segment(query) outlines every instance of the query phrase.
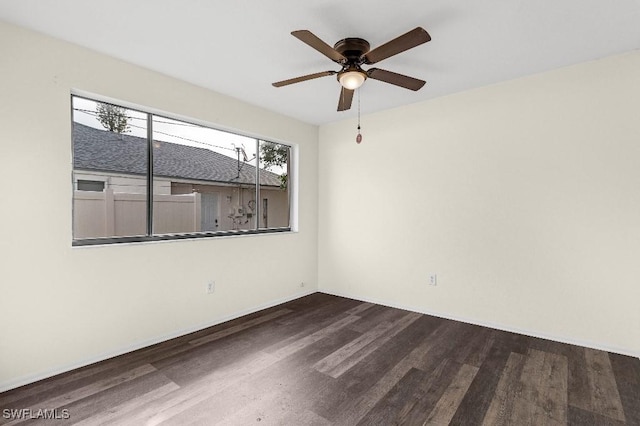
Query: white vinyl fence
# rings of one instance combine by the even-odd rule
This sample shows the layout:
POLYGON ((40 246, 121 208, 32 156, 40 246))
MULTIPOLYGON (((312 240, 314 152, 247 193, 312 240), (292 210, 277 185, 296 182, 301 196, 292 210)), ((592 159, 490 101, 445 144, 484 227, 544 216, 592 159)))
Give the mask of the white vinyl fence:
MULTIPOLYGON (((114 193, 112 189, 106 189, 102 192, 80 191, 74 191, 74 239, 121 236, 134 236, 146 234, 146 194, 114 193)), ((154 233, 158 234, 195 232, 200 231, 201 223, 201 195, 196 193, 181 195, 155 195, 153 205, 154 233)))

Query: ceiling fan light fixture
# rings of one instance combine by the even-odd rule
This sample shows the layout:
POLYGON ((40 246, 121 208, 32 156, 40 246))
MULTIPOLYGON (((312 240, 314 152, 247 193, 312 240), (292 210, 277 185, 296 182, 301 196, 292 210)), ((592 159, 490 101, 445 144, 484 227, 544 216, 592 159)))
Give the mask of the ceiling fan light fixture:
POLYGON ((364 82, 366 78, 366 74, 361 71, 352 70, 344 72, 339 75, 338 79, 340 83, 345 89, 354 90, 360 87, 364 82))

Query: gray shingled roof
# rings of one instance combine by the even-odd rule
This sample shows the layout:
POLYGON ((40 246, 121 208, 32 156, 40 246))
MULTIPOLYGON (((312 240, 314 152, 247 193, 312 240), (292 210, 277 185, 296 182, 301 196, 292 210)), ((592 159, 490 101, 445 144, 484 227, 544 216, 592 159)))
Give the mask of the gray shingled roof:
MULTIPOLYGON (((90 170, 106 172, 139 175, 146 175, 147 151, 147 142, 144 138, 123 134, 118 134, 73 122, 73 133, 74 169, 90 170)), ((241 162, 240 176, 238 179, 238 165, 237 160, 211 150, 161 141, 154 141, 154 174, 159 177, 190 179, 213 182, 255 184, 255 166, 241 162)), ((260 168, 260 184, 270 186, 280 186, 281 182, 279 175, 260 168)))

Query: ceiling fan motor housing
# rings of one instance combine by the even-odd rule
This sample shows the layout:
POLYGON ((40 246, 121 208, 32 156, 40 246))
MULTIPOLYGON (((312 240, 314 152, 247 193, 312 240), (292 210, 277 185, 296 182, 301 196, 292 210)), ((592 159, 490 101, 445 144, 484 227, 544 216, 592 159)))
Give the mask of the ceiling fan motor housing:
MULTIPOLYGON (((342 63, 343 68, 337 75, 337 80, 344 86, 342 79, 348 73, 357 73, 362 76, 356 80, 362 80, 357 83, 357 88, 366 79, 367 75, 365 71, 361 69, 360 65, 364 62, 364 56, 370 49, 370 45, 366 40, 359 38, 346 38, 339 41, 334 45, 334 49, 348 59, 346 62, 342 63)), ((350 87, 348 83, 346 87, 350 87)))
POLYGON ((363 63, 365 54, 370 51, 370 44, 366 40, 359 38, 346 38, 337 42, 334 46, 335 50, 347 58, 349 64, 355 64, 359 65, 363 63))

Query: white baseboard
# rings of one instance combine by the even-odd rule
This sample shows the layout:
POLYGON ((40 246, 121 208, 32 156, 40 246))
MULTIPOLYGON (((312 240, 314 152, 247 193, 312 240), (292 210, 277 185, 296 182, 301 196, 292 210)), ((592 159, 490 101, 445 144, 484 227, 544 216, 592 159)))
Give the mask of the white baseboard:
POLYGON ((271 301, 267 303, 240 311, 226 316, 217 318, 208 322, 183 329, 142 341, 88 358, 33 374, 20 377, 0 383, 0 393, 63 373, 143 348, 179 337, 213 326, 256 312, 294 300, 318 292, 314 288, 306 291, 297 293, 289 297, 271 301))
POLYGON ((461 322, 519 334, 578 346, 635 357, 640 359, 640 353, 634 352, 628 349, 608 346, 597 342, 583 341, 563 336, 548 335, 543 333, 507 326, 500 324, 485 322, 464 318, 404 305, 390 303, 386 301, 362 297, 348 293, 328 291, 320 288, 318 292, 362 301, 414 312, 437 317, 461 322))

